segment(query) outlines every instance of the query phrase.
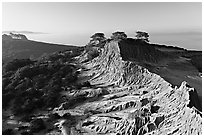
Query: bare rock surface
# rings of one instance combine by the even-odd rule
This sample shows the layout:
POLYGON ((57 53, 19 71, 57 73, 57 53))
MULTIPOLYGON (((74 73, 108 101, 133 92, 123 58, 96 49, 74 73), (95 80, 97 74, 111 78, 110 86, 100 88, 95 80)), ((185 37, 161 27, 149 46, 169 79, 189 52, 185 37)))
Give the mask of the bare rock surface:
POLYGON ((84 88, 65 93, 65 97, 75 98, 80 101, 76 101, 72 107, 65 107, 65 105, 55 109, 55 113, 62 115, 69 113, 75 120, 75 123, 70 124, 66 118, 58 123, 60 129, 63 134, 83 134, 88 135, 92 134, 123 135, 142 135, 146 134, 151 135, 179 135, 177 134, 186 135, 195 135, 202 134, 202 116, 200 111, 192 105, 193 96, 190 97, 190 93, 194 92, 194 88, 189 87, 185 81, 181 85, 180 87, 174 87, 158 75, 150 72, 146 69, 132 62, 122 60, 119 47, 117 41, 111 41, 106 43, 104 47, 100 49, 99 55, 92 60, 88 60, 88 56, 86 52, 76 58, 79 64, 84 67, 80 71, 80 78, 88 80, 90 85, 84 88))

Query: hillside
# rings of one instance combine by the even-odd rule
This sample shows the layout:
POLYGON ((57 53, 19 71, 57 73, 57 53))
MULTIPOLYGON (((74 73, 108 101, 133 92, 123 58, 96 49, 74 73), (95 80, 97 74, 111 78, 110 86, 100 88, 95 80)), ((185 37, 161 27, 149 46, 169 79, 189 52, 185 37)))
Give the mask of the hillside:
POLYGON ((166 58, 171 55, 167 54, 165 54, 165 53, 157 49, 153 46, 150 44, 140 40, 129 38, 126 39, 119 42, 119 46, 121 51, 121 55, 125 61, 126 60, 140 62, 149 62, 156 63, 163 58, 166 58))
POLYGON ((121 50, 121 56, 124 60, 131 61, 132 61, 148 69, 150 72, 155 73, 159 75, 174 86, 179 86, 183 81, 187 81, 187 82, 190 86, 195 88, 198 94, 200 102, 201 102, 202 98, 202 76, 201 78, 202 70, 202 52, 200 51, 194 51, 176 47, 147 43, 143 41, 129 38, 119 42, 120 52, 121 50))
POLYGON ((3 77, 2 87, 3 91, 3 134, 24 134, 73 135, 173 135, 197 135, 202 134, 202 113, 200 104, 196 90, 190 86, 187 82, 183 81, 177 86, 173 85, 163 77, 151 71, 155 71, 156 65, 161 69, 156 72, 164 75, 163 71, 185 72, 187 76, 192 76, 188 69, 195 68, 195 75, 199 71, 185 58, 165 56, 167 53, 162 52, 147 44, 139 45, 136 41, 131 42, 115 40, 107 40, 100 43, 84 48, 73 49, 70 51, 57 52, 50 55, 37 61, 23 60, 16 60, 8 65, 12 67, 5 67, 3 77), (124 48, 133 49, 130 53, 124 48), (126 46, 134 46, 134 48, 130 48, 126 46), (19 64, 17 68, 11 66, 15 66, 19 64), (185 64, 185 68, 180 67, 185 64), (162 66, 166 63, 168 66, 162 66))
POLYGON ((26 58, 35 59, 40 58, 41 56, 49 54, 57 51, 68 50, 75 48, 75 46, 71 46, 55 44, 46 43, 34 41, 29 40, 25 39, 14 39, 4 34, 3 36, 2 34, 2 55, 3 63, 8 62, 14 59, 28 59, 26 58))

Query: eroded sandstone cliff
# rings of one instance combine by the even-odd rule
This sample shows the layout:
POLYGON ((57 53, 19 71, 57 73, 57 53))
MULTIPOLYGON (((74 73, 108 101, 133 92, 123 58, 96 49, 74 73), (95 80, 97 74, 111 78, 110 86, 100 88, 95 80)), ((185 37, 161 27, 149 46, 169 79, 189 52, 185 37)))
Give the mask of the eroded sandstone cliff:
POLYGON ((66 96, 72 98, 82 97, 82 102, 75 102, 74 106, 70 108, 66 109, 66 103, 59 108, 55 108, 55 112, 61 115, 68 114, 77 117, 74 124, 70 124, 69 120, 64 119, 56 123, 63 134, 107 134, 126 135, 137 134, 141 135, 145 134, 154 135, 168 135, 173 134, 192 135, 202 134, 202 117, 201 112, 194 107, 193 95, 194 89, 188 86, 186 82, 183 82, 180 87, 174 87, 158 75, 150 72, 146 69, 132 62, 122 60, 119 47, 117 41, 111 41, 106 43, 104 47, 95 49, 99 52, 99 55, 93 59, 88 59, 87 52, 77 57, 78 63, 82 67, 79 71, 80 75, 79 78, 83 82, 84 79, 88 80, 90 84, 88 87, 77 90, 76 89, 66 93, 66 96))

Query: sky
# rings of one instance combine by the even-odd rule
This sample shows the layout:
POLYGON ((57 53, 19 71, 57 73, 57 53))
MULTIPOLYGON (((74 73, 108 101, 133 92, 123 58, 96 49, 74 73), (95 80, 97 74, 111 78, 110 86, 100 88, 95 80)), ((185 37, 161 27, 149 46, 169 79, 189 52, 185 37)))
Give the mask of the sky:
POLYGON ((149 2, 141 3, 143 2, 122 2, 104 3, 100 2, 94 3, 89 2, 83 3, 77 3, 65 2, 56 3, 52 2, 48 3, 38 2, 40 3, 34 2, 25 3, 20 2, 12 3, 11 2, 7 3, 3 2, 2 5, 2 31, 19 31, 26 34, 27 37, 34 40, 57 43, 64 44, 83 45, 87 44, 91 35, 97 32, 103 32, 108 38, 115 31, 124 31, 130 37, 134 37, 136 31, 139 30, 148 32, 150 36, 150 42, 155 43, 173 45, 183 47, 189 49, 193 49, 202 50, 202 3, 182 2, 178 2, 170 3, 166 2, 162 3, 156 2, 151 3, 149 2))

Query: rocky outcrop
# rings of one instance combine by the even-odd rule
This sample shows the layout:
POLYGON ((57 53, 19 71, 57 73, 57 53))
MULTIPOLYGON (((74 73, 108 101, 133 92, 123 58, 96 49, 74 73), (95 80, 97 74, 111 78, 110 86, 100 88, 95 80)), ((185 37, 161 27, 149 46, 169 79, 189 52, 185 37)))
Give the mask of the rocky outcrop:
MULTIPOLYGON (((87 60, 87 52, 76 58, 80 64, 84 67, 80 73, 80 78, 87 78, 91 86, 83 89, 74 90, 70 93, 66 93, 67 96, 72 97, 83 95, 84 99, 83 103, 77 104, 72 108, 56 110, 57 113, 65 114, 68 113, 73 116, 77 116, 76 124, 71 128, 69 134, 97 134, 120 135, 172 135, 170 134, 179 135, 195 135, 202 134, 202 116, 200 111, 196 107, 193 96, 194 88, 189 87, 185 81, 181 85, 179 88, 173 86, 158 75, 150 72, 146 69, 132 62, 123 60, 120 53, 120 49, 118 45, 118 41, 110 41, 105 44, 104 48, 101 48, 99 55, 91 60, 87 60)), ((62 129, 67 127, 62 125, 62 129)))
POLYGON ((5 34, 2 35, 2 39, 5 40, 10 40, 14 39, 23 40, 28 40, 26 36, 22 34, 15 34, 11 32, 7 35, 5 34))

